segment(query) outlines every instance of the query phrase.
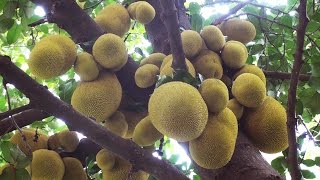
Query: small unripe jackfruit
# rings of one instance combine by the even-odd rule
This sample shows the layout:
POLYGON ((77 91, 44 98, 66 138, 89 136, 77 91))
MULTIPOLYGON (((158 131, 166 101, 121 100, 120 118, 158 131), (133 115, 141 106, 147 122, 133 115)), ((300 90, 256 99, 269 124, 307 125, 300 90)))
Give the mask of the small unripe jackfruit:
POLYGON ((63 162, 59 154, 54 151, 50 150, 42 149, 40 149, 33 152, 33 156, 31 164, 32 178, 30 179, 34 180, 53 179, 62 179, 64 175, 65 171, 65 167, 63 162))
POLYGON ((128 124, 128 130, 125 136, 125 138, 131 138, 133 137, 133 133, 136 126, 140 121, 148 115, 147 111, 138 112, 134 111, 132 111, 122 110, 122 111, 125 116, 126 120, 128 124))
POLYGON ((162 71, 162 70, 167 63, 171 61, 172 61, 173 57, 172 58, 172 54, 171 54, 167 56, 163 59, 163 63, 162 61, 160 68, 160 71, 162 71))
POLYGON ((230 19, 222 24, 221 27, 223 34, 227 36, 228 38, 228 40, 235 40, 243 43, 244 44, 245 44, 251 41, 255 38, 256 34, 256 30, 254 25, 249 21, 238 19, 230 19))
POLYGON ((48 144, 49 147, 53 150, 57 151, 59 150, 67 152, 71 152, 75 151, 79 143, 79 139, 76 132, 74 131, 64 130, 49 137, 48 144))
POLYGON ((245 127, 245 131, 248 136, 252 141, 254 145, 262 151, 266 153, 275 153, 280 152, 284 150, 288 147, 287 130, 287 124, 286 126, 287 119, 286 110, 278 101, 268 95, 266 99, 259 107, 253 109, 249 109, 244 116, 245 127))
POLYGON ((78 159, 71 157, 66 157, 62 159, 64 163, 65 168, 65 172, 62 180, 87 180, 87 176, 86 173, 83 168, 81 163, 78 159))
POLYGON ((105 149, 101 149, 97 154, 96 157, 96 161, 99 168, 103 170, 109 170, 113 168, 115 164, 115 162, 116 156, 112 153, 109 151, 105 149))
POLYGON ((121 137, 124 137, 128 130, 128 124, 125 118, 125 116, 122 112, 118 111, 117 110, 114 114, 105 121, 104 125, 108 130, 117 135, 121 137))
POLYGON ((19 131, 15 131, 17 132, 11 137, 10 141, 15 144, 17 144, 20 150, 27 155, 30 154, 28 144, 30 147, 32 152, 39 149, 48 149, 47 140, 48 142, 48 136, 38 130, 31 128, 25 128, 27 129, 22 129, 22 131, 25 137, 26 137, 26 141, 24 141, 22 136, 19 131))
POLYGON ((262 70, 258 67, 254 65, 249 65, 248 64, 244 65, 234 76, 233 79, 235 79, 241 74, 245 73, 249 73, 257 75, 263 82, 265 85, 266 83, 266 78, 262 70))
POLYGON ((220 29, 215 26, 211 25, 204 27, 200 34, 201 36, 204 40, 207 48, 213 51, 218 52, 222 49, 225 43, 225 39, 220 29))
POLYGON ((97 62, 105 68, 110 69, 116 71, 120 69, 126 64, 128 57, 127 50, 125 44, 122 39, 118 36, 114 34, 109 33, 101 36, 94 43, 92 52, 94 57, 97 62))
POLYGON ((97 65, 92 55, 88 53, 84 52, 81 52, 77 57, 74 68, 76 73, 79 75, 81 80, 84 81, 91 81, 97 78, 99 74, 99 70, 97 65))
POLYGON ((199 33, 195 31, 191 30, 186 30, 181 33, 181 38, 182 42, 183 50, 187 59, 191 59, 195 57, 200 51, 202 47, 202 39, 199 33))
POLYGON ((197 138, 189 142, 189 148, 192 159, 200 166, 207 169, 217 169, 222 167, 226 165, 230 160, 234 152, 235 146, 238 130, 237 120, 235 116, 232 111, 226 108, 218 114, 209 114, 209 119, 205 129, 201 135, 197 138))
POLYGON ((252 108, 257 107, 261 105, 265 99, 266 95, 266 89, 265 85, 259 77, 253 74, 249 73, 244 73, 240 75, 235 79, 235 80, 232 87, 232 93, 239 103, 247 107, 251 107, 252 108))
MULTIPOLYGON (((172 56, 169 56, 168 58, 169 60, 168 60, 162 68, 162 70, 160 70, 160 76, 166 75, 167 76, 171 76, 172 78, 173 74, 173 68, 171 66, 173 61, 172 56), (171 58, 170 60, 169 58, 171 57, 171 58)), ((186 59, 187 69, 188 67, 188 72, 194 77, 196 76, 196 72, 195 69, 192 64, 188 59, 186 59)))
POLYGON ((147 2, 146 1, 142 1, 138 3, 135 9, 135 17, 138 22, 142 24, 147 24, 151 22, 154 18, 156 13, 154 8, 147 2))
POLYGON ((226 65, 227 66, 232 69, 236 69, 240 68, 244 66, 246 61, 248 57, 248 53, 246 48, 241 42, 235 41, 227 41, 222 51, 221 56, 223 61, 226 65))
POLYGON ((216 79, 207 79, 203 81, 199 89, 199 91, 204 100, 205 101, 209 111, 213 113, 217 113, 221 111, 226 108, 228 102, 229 96, 228 89, 224 83, 220 80, 216 79))
POLYGON ((71 105, 78 111, 89 117, 91 117, 98 121, 104 121, 114 113, 119 107, 122 95, 122 89, 120 84, 115 74, 110 72, 106 72, 104 73, 100 73, 98 79, 88 82, 80 82, 73 93, 71 100, 71 105))
POLYGON ((158 140, 162 138, 163 136, 153 125, 150 119, 149 120, 149 116, 148 116, 143 119, 137 124, 133 133, 133 141, 139 145, 142 146, 149 146, 153 144, 158 140))
POLYGON ((202 75, 206 78, 212 78, 221 79, 221 78, 223 74, 223 68, 222 68, 220 56, 214 52, 209 50, 202 50, 198 56, 197 56, 193 62, 194 67, 197 73, 201 74, 202 75))
POLYGON ((135 82, 137 86, 141 88, 145 88, 149 87, 153 85, 157 82, 158 78, 157 76, 160 72, 159 73, 159 69, 156 65, 150 64, 145 64, 137 69, 135 73, 135 82))
POLYGON ((146 64, 153 64, 157 66, 159 68, 160 68, 164 58, 166 57, 166 55, 162 53, 155 53, 151 54, 147 57, 143 59, 140 63, 140 66, 142 66, 146 64))
POLYGON ((148 106, 149 113, 149 117, 152 123, 159 132, 165 135, 178 141, 189 141, 196 138, 201 134, 204 129, 208 119, 208 110, 206 105, 200 94, 197 89, 190 85, 182 82, 175 81, 164 84, 157 88, 151 96, 148 106))
POLYGON ((231 98, 228 102, 227 107, 233 112, 237 119, 239 121, 243 114, 244 109, 243 105, 241 105, 234 97, 232 100, 231 98))

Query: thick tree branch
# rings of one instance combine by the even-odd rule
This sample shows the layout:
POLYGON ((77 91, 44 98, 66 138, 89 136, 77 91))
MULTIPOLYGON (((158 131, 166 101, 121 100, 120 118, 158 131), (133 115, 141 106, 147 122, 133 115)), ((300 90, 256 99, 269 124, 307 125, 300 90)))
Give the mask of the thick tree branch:
POLYGON ((3 119, 13 115, 21 112, 32 108, 32 105, 30 104, 29 104, 22 106, 8 111, 1 113, 0 114, 0 121, 3 119))
MULTIPOLYGON (((291 73, 279 72, 275 71, 271 71, 263 70, 264 73, 267 78, 270 78, 282 80, 290 80, 291 78, 291 73)), ((298 79, 301 81, 309 81, 311 77, 311 75, 303 74, 299 74, 298 79)))
POLYGON ((179 25, 178 20, 177 10, 175 6, 175 1, 173 0, 160 0, 160 3, 162 7, 162 12, 161 17, 166 27, 168 34, 170 44, 171 52, 173 57, 172 68, 175 70, 186 70, 187 72, 187 68, 185 59, 185 55, 183 50, 179 25))
POLYGON ((151 174, 160 179, 188 179, 188 178, 171 165, 164 161, 155 158, 130 140, 124 139, 106 130, 105 128, 89 118, 86 117, 76 111, 69 105, 59 99, 49 92, 44 86, 40 85, 11 62, 10 58, 6 56, 0 56, 0 75, 5 79, 12 84, 30 99, 38 109, 40 109, 58 118, 63 119, 68 126, 72 126, 74 130, 78 131, 86 136, 102 147, 108 149, 121 157, 130 161, 136 169, 141 169, 151 174))
POLYGON ((290 175, 293 180, 301 180, 301 175, 300 168, 298 164, 297 142, 296 141, 296 132, 295 130, 297 122, 297 118, 295 113, 296 95, 298 80, 303 61, 304 37, 305 37, 306 27, 309 21, 306 10, 307 0, 300 0, 300 4, 298 8, 299 18, 299 22, 297 27, 297 31, 296 50, 294 56, 294 62, 292 71, 291 76, 291 80, 288 95, 288 99, 287 122, 288 135, 289 147, 289 151, 288 158, 290 175))

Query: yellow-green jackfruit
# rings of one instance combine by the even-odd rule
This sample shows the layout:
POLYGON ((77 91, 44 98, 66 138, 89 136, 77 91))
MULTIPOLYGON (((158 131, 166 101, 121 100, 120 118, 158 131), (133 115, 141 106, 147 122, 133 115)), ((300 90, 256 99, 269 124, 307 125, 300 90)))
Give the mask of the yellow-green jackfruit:
POLYGON ((153 125, 150 119, 149 120, 149 116, 148 116, 143 119, 137 124, 133 133, 133 141, 139 145, 142 146, 149 146, 153 144, 158 140, 162 138, 163 136, 153 125))
POLYGON ((62 180, 87 180, 87 176, 86 173, 83 168, 81 163, 78 159, 71 157, 66 157, 62 159, 64 163, 65 168, 65 172, 62 180))
POLYGON ((162 53, 153 53, 151 54, 147 57, 143 59, 140 63, 140 66, 142 66, 146 64, 153 64, 157 66, 159 68, 160 68, 164 58, 166 57, 166 55, 162 53))
POLYGON ((154 18, 156 13, 154 8, 147 2, 146 1, 142 1, 136 6, 135 11, 135 17, 138 22, 142 24, 147 24, 151 22, 154 18))
POLYGON ((221 55, 223 61, 226 65, 227 66, 232 69, 238 69, 244 66, 248 57, 248 53, 246 48, 241 42, 235 41, 228 41, 222 50, 221 55))
POLYGON ((145 64, 137 69, 135 73, 135 82, 137 86, 141 88, 145 88, 149 87, 153 85, 157 82, 159 73, 159 69, 156 65, 150 64, 145 64))
POLYGON ((104 125, 108 130, 117 135, 121 137, 124 137, 128 130, 128 124, 125 118, 125 116, 122 112, 118 111, 117 110, 114 114, 105 121, 104 125))
POLYGON ((238 130, 237 120, 235 116, 232 111, 226 108, 218 114, 209 114, 209 119, 205 129, 201 135, 197 138, 189 142, 189 148, 192 159, 200 166, 207 169, 217 169, 222 167, 226 165, 230 160, 234 152, 235 146, 238 130))
POLYGON ((181 38, 182 42, 183 50, 187 59, 191 59, 195 57, 200 51, 202 47, 202 39, 199 33, 195 31, 191 30, 186 30, 181 33, 181 38))
POLYGON ((198 73, 202 75, 206 78, 212 78, 221 79, 221 78, 223 74, 223 68, 222 68, 220 56, 214 52, 209 50, 201 50, 198 56, 194 59, 193 64, 196 71, 198 73))
MULTIPOLYGON (((172 78, 173 74, 173 68, 171 67, 173 60, 171 55, 170 57, 169 55, 168 60, 165 64, 160 71, 160 76, 166 75, 167 76, 171 76, 172 78)), ((188 72, 194 77, 196 76, 196 72, 195 69, 192 64, 188 59, 186 59, 187 69, 188 67, 188 72)))
POLYGON ((71 152, 75 151, 78 146, 79 142, 79 139, 77 133, 74 131, 64 130, 49 137, 48 144, 48 145, 52 150, 59 151, 71 152))
POLYGON ((105 149, 101 149, 97 154, 96 157, 96 161, 99 168, 103 170, 109 170, 113 168, 115 164, 115 162, 116 156, 112 153, 109 151, 105 149))
POLYGON ((241 105, 234 97, 232 100, 231 98, 228 102, 227 107, 233 112, 237 119, 239 121, 243 114, 244 109, 243 105, 241 105))
POLYGON ((164 84, 157 88, 151 96, 148 106, 149 113, 149 117, 152 123, 159 132, 169 137, 182 142, 189 141, 196 138, 201 134, 204 129, 208 119, 208 110, 206 105, 200 94, 197 89, 190 85, 182 82, 175 81, 164 84))
POLYGON ((76 88, 72 96, 71 101, 71 105, 78 111, 83 114, 96 120, 101 122, 104 121, 114 113, 118 108, 120 104, 122 93, 122 89, 120 84, 115 74, 110 72, 106 72, 104 73, 100 73, 98 79, 88 82, 80 82, 76 88))
POLYGON ((244 116, 245 128, 245 132, 257 148, 266 153, 275 153, 280 152, 284 150, 288 147, 287 130, 287 126, 286 124, 287 120, 287 116, 285 108, 276 100, 268 95, 266 99, 259 107, 253 109, 249 109, 244 116))
POLYGON ((215 52, 219 52, 223 47, 225 43, 225 39, 220 29, 215 26, 211 25, 204 27, 200 34, 203 39, 205 42, 207 48, 215 52))
POLYGON ((265 85, 266 83, 266 78, 262 70, 258 67, 254 65, 249 65, 248 64, 244 65, 234 76, 233 79, 235 79, 241 74, 245 73, 249 73, 257 75, 263 82, 265 85))
POLYGON ((140 121, 148 115, 148 113, 147 111, 137 112, 135 111, 121 110, 125 116, 126 120, 128 124, 128 130, 125 136, 125 138, 131 138, 133 137, 133 133, 136 126, 140 121))
POLYGON ((92 55, 86 52, 81 52, 77 57, 74 68, 76 73, 79 75, 81 80, 84 81, 90 81, 94 80, 98 77, 99 73, 99 70, 97 65, 92 55))
POLYGON ((228 38, 228 40, 235 40, 243 43, 244 44, 245 44, 251 41, 255 38, 256 34, 256 30, 255 27, 250 21, 238 19, 230 19, 222 24, 221 27, 223 34, 227 36, 228 38))

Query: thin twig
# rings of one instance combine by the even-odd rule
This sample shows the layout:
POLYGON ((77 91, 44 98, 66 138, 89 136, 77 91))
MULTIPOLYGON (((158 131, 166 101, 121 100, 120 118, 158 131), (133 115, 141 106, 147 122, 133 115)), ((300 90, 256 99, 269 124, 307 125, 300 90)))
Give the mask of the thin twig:
MULTIPOLYGON (((291 74, 289 73, 284 72, 272 71, 263 70, 264 73, 267 78, 270 78, 282 80, 290 80, 291 78, 291 74)), ((301 81, 309 81, 311 77, 311 75, 303 74, 299 74, 299 78, 297 78, 301 81)))
POLYGON ((29 109, 32 109, 32 105, 30 104, 29 104, 22 106, 8 111, 1 113, 0 114, 0 121, 3 119, 13 115, 29 109))
POLYGON ((291 80, 289 88, 288 97, 287 123, 288 137, 289 147, 288 158, 289 170, 292 180, 300 180, 302 176, 298 162, 297 142, 296 139, 296 131, 295 129, 297 124, 297 120, 295 112, 296 102, 296 94, 298 83, 298 79, 303 62, 303 57, 304 39, 306 31, 306 27, 309 21, 306 10, 307 0, 300 0, 300 4, 298 8, 299 22, 297 27, 297 31, 296 50, 294 56, 294 62, 291 76, 291 80))
POLYGON ((34 27, 37 26, 41 24, 43 24, 49 21, 48 20, 45 16, 45 18, 43 18, 27 25, 30 27, 34 27))

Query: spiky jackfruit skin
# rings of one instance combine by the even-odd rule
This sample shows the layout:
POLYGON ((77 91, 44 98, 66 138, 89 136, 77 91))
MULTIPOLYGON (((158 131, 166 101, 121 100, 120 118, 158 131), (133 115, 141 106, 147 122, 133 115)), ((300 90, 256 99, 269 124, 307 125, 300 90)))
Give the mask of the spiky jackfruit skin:
POLYGON ((17 144, 20 150, 27 155, 31 155, 29 151, 29 149, 27 145, 26 147, 26 143, 29 145, 31 149, 31 152, 33 152, 39 149, 48 149, 48 145, 47 144, 48 140, 48 136, 38 130, 31 128, 24 128, 26 129, 22 129, 22 131, 26 138, 26 142, 23 139, 23 138, 19 132, 20 131, 16 131, 16 133, 12 136, 10 140, 12 143, 17 144))
POLYGON ((233 154, 235 147, 236 140, 238 132, 237 120, 235 116, 232 111, 227 108, 217 114, 209 114, 209 119, 205 129, 201 135, 197 138, 189 142, 189 148, 192 159, 200 166, 207 169, 217 169, 222 167, 226 165, 230 160, 233 154))
MULTIPOLYGON (((128 161, 123 159, 119 157, 116 157, 116 159, 115 164, 113 168, 108 170, 102 170, 103 178, 103 180, 125 180, 127 179, 132 167, 132 166, 128 161)), ((150 175, 145 172, 140 170, 140 171, 132 173, 130 177, 131 180, 147 180, 149 176, 150 175)))
POLYGON ((246 48, 241 42, 235 41, 227 41, 222 51, 221 56, 223 61, 226 65, 227 66, 232 69, 238 69, 244 66, 246 61, 248 57, 248 53, 246 48))
POLYGON ((42 149, 40 149, 33 152, 33 156, 31 164, 32 177, 30 178, 33 180, 55 179, 62 179, 64 175, 65 171, 65 167, 63 162, 59 154, 54 151, 50 150, 42 149))
POLYGON ((97 65, 92 55, 86 52, 81 52, 77 57, 74 68, 76 73, 80 76, 81 81, 90 81, 94 80, 98 77, 99 73, 99 70, 97 65))
MULTIPOLYGON (((160 76, 166 75, 164 76, 171 76, 172 78, 173 74, 173 68, 171 66, 173 61, 172 56, 169 56, 167 61, 160 71, 160 76)), ((187 69, 188 67, 188 72, 194 77, 196 76, 196 72, 194 67, 191 62, 187 59, 186 58, 187 69)))
POLYGON ((162 63, 160 67, 160 71, 162 71, 162 70, 167 63, 171 61, 172 61, 173 57, 172 54, 170 54, 164 58, 162 63))
POLYGON ((147 2, 146 1, 142 1, 138 3, 135 9, 135 17, 138 22, 142 24, 147 24, 151 22, 154 18, 156 13, 154 8, 147 2))
POLYGON ((71 157, 66 157, 62 159, 64 163, 65 168, 65 172, 62 180, 87 180, 87 176, 86 173, 83 168, 81 163, 78 159, 71 157))
POLYGON ((256 30, 254 25, 249 21, 238 19, 230 19, 222 24, 221 27, 223 34, 227 36, 228 38, 228 40, 233 40, 238 41, 244 44, 246 44, 254 39, 256 35, 256 30))
POLYGON ((243 66, 233 77, 233 79, 235 79, 241 74, 245 73, 249 73, 257 75, 263 82, 265 85, 266 83, 266 78, 262 70, 258 67, 254 65, 251 65, 247 64, 243 66))
POLYGON ((104 32, 109 33, 115 34, 121 37, 124 36, 125 33, 129 31, 131 23, 130 21, 130 17, 128 11, 122 5, 118 4, 112 4, 107 6, 96 15, 95 21, 102 29, 104 32))
POLYGON ((136 1, 138 2, 134 2, 130 4, 127 8, 127 10, 130 16, 130 18, 135 20, 136 18, 136 11, 137 5, 142 1, 136 1))
POLYGON ((79 143, 79 140, 76 132, 74 131, 64 130, 49 137, 48 144, 49 148, 56 151, 60 151, 71 152, 75 151, 79 143))
POLYGON ((159 132, 169 137, 181 142, 189 141, 196 138, 201 134, 204 129, 208 119, 208 110, 205 102, 202 98, 200 94, 197 89, 190 85, 182 82, 175 81, 164 84, 157 88, 151 96, 148 106, 149 113, 149 117, 152 123, 159 132))
POLYGON ((194 59, 193 64, 196 71, 198 73, 202 75, 206 78, 212 78, 221 79, 221 78, 223 74, 223 68, 222 68, 220 56, 214 52, 209 50, 201 50, 199 55, 194 59))
POLYGON ((136 126, 140 121, 148 115, 148 112, 146 111, 139 112, 124 110, 122 110, 122 111, 126 118, 126 120, 128 124, 128 130, 125 136, 125 138, 131 138, 133 137, 133 133, 136 126))
POLYGON ((66 36, 62 35, 57 34, 59 35, 51 35, 44 38, 40 41, 46 41, 52 43, 50 44, 55 44, 59 46, 62 50, 65 57, 64 63, 64 67, 62 69, 60 74, 64 74, 66 72, 71 68, 74 63, 76 59, 77 53, 77 45, 74 43, 75 42, 66 36))
POLYGON ((122 89, 120 84, 115 74, 110 72, 106 72, 104 73, 100 73, 99 77, 95 81, 85 82, 80 82, 76 88, 72 96, 71 101, 71 105, 78 111, 89 117, 91 117, 100 122, 104 121, 114 113, 119 107, 122 95, 122 89))
POLYGON ((248 107, 253 108, 260 106, 262 104, 266 97, 266 89, 265 85, 258 76, 255 75, 250 73, 243 73, 237 77, 233 83, 232 89, 232 93, 235 98, 236 98, 238 102, 244 106, 248 107))
POLYGON ((164 58, 166 57, 166 55, 162 53, 153 53, 151 54, 147 57, 143 59, 140 63, 140 66, 142 66, 146 64, 151 64, 155 65, 159 68, 160 68, 164 58))
POLYGON ((135 73, 135 82, 137 86, 141 88, 145 88, 149 87, 153 85, 157 82, 158 78, 157 75, 159 75, 160 71, 158 67, 156 65, 150 64, 145 64, 137 69, 135 73))
POLYGON ((98 167, 102 170, 109 170, 113 168, 115 164, 116 156, 112 153, 109 151, 105 149, 101 149, 96 155, 96 160, 98 167))
POLYGON ((243 105, 241 105, 234 97, 232 100, 231 98, 228 102, 227 107, 228 108, 233 112, 237 119, 239 121, 243 114, 244 109, 243 105))
POLYGON ((109 33, 101 36, 94 43, 92 52, 95 59, 99 64, 105 68, 110 69, 116 71, 120 69, 126 64, 128 57, 127 50, 125 44, 122 39, 118 36, 114 34, 109 33))
POLYGON ((202 47, 202 39, 199 33, 195 31, 191 30, 186 30, 181 33, 181 38, 182 42, 183 50, 187 59, 191 59, 195 57, 200 51, 202 47))
POLYGON ((61 48, 57 45, 47 41, 48 42, 42 42, 41 44, 37 44, 31 51, 29 60, 27 62, 30 70, 32 74, 38 78, 44 79, 48 79, 56 77, 60 75, 61 75, 62 70, 65 65, 65 56, 61 48))
POLYGON ((284 150, 288 147, 287 130, 286 121, 287 123, 287 117, 285 108, 276 100, 268 95, 266 99, 262 105, 258 107, 253 109, 249 109, 244 116, 245 128, 245 132, 251 140, 256 147, 260 150, 266 153, 275 153, 280 152, 284 150))
POLYGON ((206 104, 208 108, 209 112, 213 113, 217 113, 221 111, 226 108, 229 98, 228 88, 227 87, 221 80, 210 78, 212 79, 208 79, 204 80, 200 86, 199 91, 206 104))
POLYGON ((117 110, 114 114, 105 121, 104 125, 108 130, 117 135, 121 137, 124 137, 128 130, 128 124, 125 118, 125 116, 122 112, 118 111, 117 110))
POLYGON ((200 34, 203 39, 205 42, 207 48, 215 52, 219 52, 223 47, 225 44, 225 39, 223 35, 223 34, 220 29, 213 25, 209 25, 204 27, 200 34))
POLYGON ((162 138, 163 136, 153 125, 150 119, 149 120, 149 116, 148 116, 143 119, 137 124, 133 133, 133 141, 139 145, 140 146, 149 146, 153 144, 158 140, 162 138))

